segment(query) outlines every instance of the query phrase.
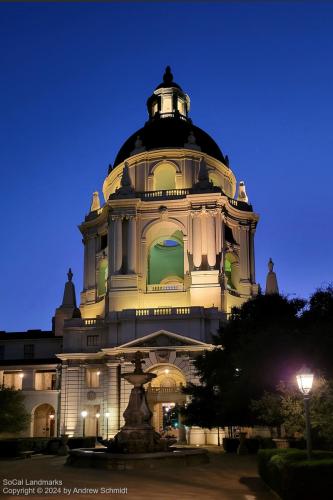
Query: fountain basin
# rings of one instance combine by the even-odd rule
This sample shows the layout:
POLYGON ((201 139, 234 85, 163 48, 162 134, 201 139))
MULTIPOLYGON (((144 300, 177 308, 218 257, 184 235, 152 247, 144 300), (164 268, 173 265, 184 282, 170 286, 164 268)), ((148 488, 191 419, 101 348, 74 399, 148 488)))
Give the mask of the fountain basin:
POLYGON ((133 372, 134 373, 125 373, 120 376, 136 387, 139 387, 149 382, 154 378, 156 377, 156 374, 152 373, 144 373, 146 372, 141 373, 137 373, 133 372))
POLYGON ((201 464, 209 462, 208 452, 206 449, 190 448, 177 448, 175 447, 165 452, 141 453, 124 454, 120 453, 109 453, 101 448, 83 448, 70 450, 66 465, 80 468, 90 468, 112 470, 154 469, 169 466, 189 466, 201 464))

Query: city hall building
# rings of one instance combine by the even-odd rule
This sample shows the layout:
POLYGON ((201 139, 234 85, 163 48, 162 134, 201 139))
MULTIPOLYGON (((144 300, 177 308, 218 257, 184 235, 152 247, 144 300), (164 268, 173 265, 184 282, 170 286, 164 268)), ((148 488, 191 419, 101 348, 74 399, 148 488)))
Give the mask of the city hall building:
MULTIPOLYGON (((107 174, 102 188, 103 202, 98 192, 94 193, 89 213, 81 223, 84 257, 83 289, 77 306, 72 274, 69 270, 62 303, 55 311, 52 332, 37 331, 0 333, 0 375, 4 385, 22 389, 27 409, 31 414, 31 424, 26 434, 31 436, 82 435, 84 426, 85 435, 113 436, 123 424, 123 413, 127 405, 131 387, 120 375, 133 370, 132 357, 139 350, 145 359, 144 369, 157 375, 147 387, 147 398, 153 414, 153 424, 158 432, 165 427, 167 413, 175 407, 187 403, 182 388, 189 382, 198 382, 194 366, 196 356, 206 350, 213 349, 212 338, 234 305, 239 306, 258 292, 255 276, 254 240, 258 217, 249 202, 243 182, 237 183, 226 156, 212 138, 189 119, 190 98, 174 80, 168 66, 161 82, 147 101, 148 119, 144 125, 124 142, 107 174)), ((192 443, 214 443, 215 431, 191 429, 186 437, 192 443)), ((180 439, 186 439, 180 421, 175 427, 180 439)))

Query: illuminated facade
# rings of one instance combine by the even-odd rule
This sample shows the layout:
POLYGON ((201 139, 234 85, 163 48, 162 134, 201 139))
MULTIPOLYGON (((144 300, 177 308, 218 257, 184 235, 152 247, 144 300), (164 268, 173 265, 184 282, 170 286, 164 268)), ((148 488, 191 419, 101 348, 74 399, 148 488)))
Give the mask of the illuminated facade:
POLYGON ((100 414, 100 432, 105 436, 107 419, 108 434, 113 435, 122 424, 122 414, 126 407, 129 393, 128 383, 120 377, 121 373, 132 369, 130 361, 135 351, 141 350, 146 356, 145 369, 159 374, 148 389, 148 396, 154 415, 154 424, 158 431, 163 425, 163 414, 175 404, 186 402, 180 388, 189 381, 195 381, 193 361, 198 352, 212 348, 211 339, 231 308, 257 293, 254 263, 254 235, 258 217, 248 202, 244 183, 240 183, 236 200, 236 180, 228 161, 212 138, 193 124, 189 117, 190 99, 174 81, 168 67, 162 82, 147 101, 149 118, 143 128, 133 134, 122 146, 103 184, 104 204, 100 203, 98 193, 94 193, 90 212, 80 227, 84 245, 84 282, 80 305, 81 317, 72 318, 75 305, 58 308, 55 319, 56 334, 63 335, 62 376, 61 431, 70 434, 82 434, 81 410, 87 410, 86 425, 90 434, 94 430, 96 414, 100 414))
POLYGON ((194 125, 189 117, 190 99, 174 81, 168 67, 161 82, 147 102, 149 120, 123 144, 103 184, 104 203, 100 202, 98 191, 93 194, 90 212, 80 226, 84 247, 84 276, 79 308, 77 308, 71 270, 68 274, 62 305, 56 310, 54 321, 54 339, 64 338, 62 348, 57 352, 58 364, 59 403, 53 403, 58 432, 73 435, 83 435, 83 411, 88 412, 84 418, 85 435, 98 433, 109 438, 118 431, 123 422, 123 414, 128 402, 130 387, 120 374, 132 370, 131 361, 134 353, 139 350, 145 354, 144 369, 158 374, 147 390, 156 431, 173 424, 180 440, 195 443, 215 443, 215 432, 192 428, 189 436, 180 422, 169 418, 176 405, 186 403, 186 397, 180 389, 189 382, 197 382, 193 362, 197 354, 212 348, 212 337, 233 306, 238 306, 257 293, 254 259, 254 237, 258 218, 248 201, 244 183, 237 184, 227 158, 208 134, 194 125))

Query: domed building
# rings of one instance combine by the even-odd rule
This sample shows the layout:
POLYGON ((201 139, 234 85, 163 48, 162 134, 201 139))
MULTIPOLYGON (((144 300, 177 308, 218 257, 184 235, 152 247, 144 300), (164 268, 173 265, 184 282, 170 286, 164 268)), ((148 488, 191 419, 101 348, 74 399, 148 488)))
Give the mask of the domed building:
POLYGON ((72 318, 75 307, 58 309, 55 318, 56 334, 63 335, 63 353, 58 356, 62 361, 61 432, 76 435, 82 434, 82 411, 86 411, 85 424, 86 433, 95 432, 96 414, 100 416, 100 434, 114 435, 122 424, 130 388, 120 374, 131 369, 131 358, 138 349, 145 355, 145 369, 158 375, 148 390, 148 400, 154 415, 153 419, 156 430, 163 428, 167 412, 175 405, 186 402, 181 389, 187 383, 196 381, 193 361, 199 352, 212 348, 212 337, 233 306, 238 305, 257 293, 254 260, 254 236, 258 218, 248 201, 244 183, 240 183, 236 198, 236 181, 227 157, 207 133, 193 124, 189 116, 190 98, 174 80, 168 66, 161 82, 147 101, 148 121, 124 142, 107 174, 103 186, 104 203, 100 203, 99 194, 94 192, 90 213, 80 225, 84 246, 84 281, 80 304, 80 317, 72 318))
POLYGON ((68 434, 74 436, 99 434, 106 438, 115 435, 123 424, 123 413, 127 406, 131 388, 121 374, 133 370, 131 362, 135 353, 140 350, 145 360, 144 370, 157 374, 147 389, 148 402, 153 413, 153 423, 157 431, 172 427, 179 441, 200 444, 216 443, 216 432, 199 429, 186 430, 177 416, 177 406, 187 402, 181 389, 189 382, 198 382, 193 363, 198 354, 213 348, 212 339, 222 321, 226 321, 232 307, 240 305, 258 292, 255 276, 254 239, 258 217, 249 202, 243 181, 237 184, 228 159, 212 137, 193 123, 189 116, 190 98, 174 80, 168 66, 161 82, 147 100, 148 118, 145 124, 123 143, 103 183, 103 203, 97 191, 93 195, 90 211, 80 226, 84 248, 83 290, 77 307, 72 273, 69 271, 62 304, 56 309, 53 332, 47 332, 53 345, 57 345, 57 360, 44 359, 40 367, 32 359, 21 368, 18 364, 3 376, 15 376, 26 394, 26 400, 32 415, 31 435, 68 434), (51 384, 43 383, 47 390, 37 394, 38 381, 41 377, 51 384), (54 421, 52 434, 49 425, 50 418, 54 421))

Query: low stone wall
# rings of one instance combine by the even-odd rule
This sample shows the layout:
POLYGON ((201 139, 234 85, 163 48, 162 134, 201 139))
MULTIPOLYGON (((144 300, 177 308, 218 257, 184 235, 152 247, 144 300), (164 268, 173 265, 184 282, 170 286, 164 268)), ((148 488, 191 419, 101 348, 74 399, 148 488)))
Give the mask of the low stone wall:
MULTIPOLYGON (((211 429, 206 429, 198 427, 191 427, 188 431, 187 440, 188 444, 193 446, 200 445, 218 445, 218 433, 217 428, 211 429)), ((220 436, 220 443, 222 443, 222 440, 225 435, 224 429, 221 428, 219 432, 220 436)))

